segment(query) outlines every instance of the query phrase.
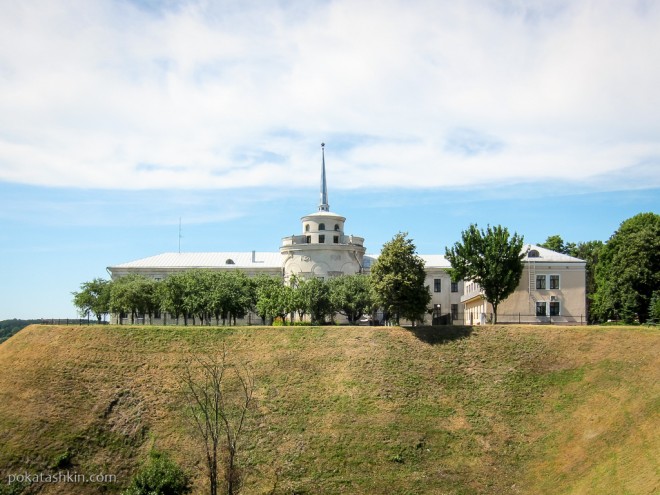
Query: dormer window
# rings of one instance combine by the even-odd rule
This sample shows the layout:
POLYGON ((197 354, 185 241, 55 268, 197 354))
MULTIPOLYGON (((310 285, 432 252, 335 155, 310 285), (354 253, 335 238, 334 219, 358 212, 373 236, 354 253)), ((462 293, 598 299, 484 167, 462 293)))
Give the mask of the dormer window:
POLYGON ((233 265, 236 263, 231 259, 230 258, 225 261, 226 266, 227 265, 233 265))
POLYGON ((320 226, 318 227, 320 231, 325 230, 325 225, 326 224, 322 223, 318 225, 320 226))
POLYGON ((536 250, 530 250, 528 253, 528 258, 538 258, 539 256, 539 252, 536 250))
POLYGON ((340 231, 339 225, 337 224, 335 224, 334 229, 336 231, 340 231))

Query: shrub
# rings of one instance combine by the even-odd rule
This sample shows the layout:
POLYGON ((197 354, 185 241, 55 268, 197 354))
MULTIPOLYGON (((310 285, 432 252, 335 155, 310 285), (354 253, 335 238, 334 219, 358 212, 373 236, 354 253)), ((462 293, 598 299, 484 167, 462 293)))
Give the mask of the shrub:
POLYGON ((17 482, 10 484, 5 484, 4 481, 0 483, 0 495, 22 495, 23 493, 30 484, 26 482, 17 482))
POLYGON ((66 451, 55 458, 51 468, 56 469, 67 469, 72 467, 72 463, 73 453, 71 450, 67 449, 66 451))
POLYGON ((123 495, 181 495, 191 493, 191 485, 190 476, 186 473, 173 461, 165 453, 152 450, 149 456, 149 461, 143 466, 138 471, 134 476, 129 486, 123 493, 123 495))

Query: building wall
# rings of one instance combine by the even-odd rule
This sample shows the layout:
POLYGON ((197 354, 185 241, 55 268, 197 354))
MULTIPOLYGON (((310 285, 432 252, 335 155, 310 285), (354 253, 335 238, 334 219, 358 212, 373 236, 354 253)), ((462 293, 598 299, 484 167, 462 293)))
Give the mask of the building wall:
POLYGON ((555 321, 578 319, 582 316, 586 322, 586 312, 585 265, 581 263, 562 264, 558 263, 538 263, 532 268, 528 262, 525 267, 519 284, 515 292, 501 304, 498 310, 498 314, 527 314, 536 317, 536 302, 546 303, 546 315, 549 315, 549 303, 554 302, 559 303, 559 314, 555 321), (550 288, 550 275, 559 275, 559 289, 550 288), (545 277, 545 289, 536 289, 536 276, 545 277), (530 273, 532 276, 531 285, 532 289, 530 293, 530 273))
POLYGON ((463 306, 460 301, 463 290, 463 281, 458 282, 456 286, 457 292, 452 292, 452 287, 451 278, 444 268, 429 267, 426 271, 425 285, 429 287, 431 298, 430 308, 433 312, 425 317, 425 324, 432 324, 435 316, 450 315, 451 323, 458 324, 462 323, 463 319, 463 306), (436 281, 439 281, 439 287, 437 286, 436 281), (452 315, 452 308, 454 311, 452 315))
MULTIPOLYGON (((498 322, 546 323, 551 321, 557 323, 577 324, 586 323, 587 319, 586 308, 586 275, 584 263, 538 262, 530 263, 526 261, 520 281, 515 291, 498 306, 498 322), (546 316, 536 316, 536 303, 545 303, 546 316), (550 275, 559 275, 559 288, 550 288, 550 275), (559 315, 550 315, 550 303, 559 303, 559 315), (545 289, 536 287, 536 276, 545 278, 545 289)), ((492 315, 493 307, 483 299, 480 287, 473 282, 466 282, 466 292, 463 297, 465 315, 464 320, 465 324, 483 324, 483 313, 488 320, 492 315)))
POLYGON ((321 277, 325 279, 344 274, 348 275, 361 272, 361 261, 363 253, 350 249, 343 249, 339 247, 332 249, 322 249, 319 245, 308 248, 289 252, 284 259, 284 265, 285 279, 287 280, 294 274, 304 278, 315 277, 321 277))

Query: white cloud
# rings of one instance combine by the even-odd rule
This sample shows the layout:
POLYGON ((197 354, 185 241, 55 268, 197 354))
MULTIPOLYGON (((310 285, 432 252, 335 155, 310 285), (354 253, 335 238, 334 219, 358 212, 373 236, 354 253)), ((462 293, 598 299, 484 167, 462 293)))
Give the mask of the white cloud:
POLYGON ((0 180, 41 185, 113 188, 233 188, 247 185, 296 186, 316 184, 320 141, 325 140, 333 187, 440 187, 555 179, 604 184, 603 176, 616 176, 620 188, 635 187, 642 176, 647 186, 660 186, 660 67, 656 62, 660 40, 660 8, 656 2, 627 1, 517 2, 476 0, 464 2, 355 1, 303 2, 305 8, 289 2, 169 2, 160 9, 134 3, 105 0, 53 1, 25 0, 4 5, 0 30, 0 180))

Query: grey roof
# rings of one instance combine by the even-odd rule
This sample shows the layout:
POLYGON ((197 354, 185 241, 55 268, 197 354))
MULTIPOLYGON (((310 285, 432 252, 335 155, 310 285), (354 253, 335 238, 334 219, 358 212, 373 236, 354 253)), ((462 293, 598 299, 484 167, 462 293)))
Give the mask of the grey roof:
MULTIPOLYGON (((426 268, 448 268, 451 266, 447 259, 442 255, 419 255, 424 261, 426 268)), ((364 257, 365 261, 364 265, 367 266, 367 259, 370 267, 379 257, 379 254, 366 254, 364 257)))
POLYGON ((253 262, 253 252, 186 252, 182 253, 170 252, 136 260, 109 267, 109 269, 132 268, 217 268, 221 267, 228 268, 281 268, 283 259, 279 252, 255 252, 253 262), (226 262, 232 260, 233 264, 226 262))
POLYGON ((435 267, 438 268, 450 268, 451 266, 449 262, 444 255, 434 254, 430 255, 419 255, 424 261, 427 268, 435 267))
MULTIPOLYGON (((136 268, 221 268, 282 268, 283 259, 280 252, 187 252, 181 253, 169 252, 108 267, 109 269, 136 268), (227 260, 234 261, 228 264, 227 260)), ((525 246, 524 251, 537 250, 540 256, 531 258, 525 257, 523 261, 572 263, 585 263, 583 260, 563 254, 532 244, 525 246)), ((451 266, 445 256, 437 254, 420 255, 424 261, 427 268, 447 268, 451 266)), ((380 254, 366 254, 364 261, 364 267, 371 267, 380 254)))
POLYGON ((523 249, 526 253, 531 250, 535 250, 539 253, 538 257, 530 257, 526 254, 524 261, 558 262, 565 263, 585 263, 585 261, 581 259, 557 252, 532 244, 528 244, 523 249))
MULTIPOLYGON (((524 246, 523 251, 526 255, 522 261, 550 262, 567 263, 584 263, 584 260, 550 250, 533 244, 524 246), (537 250, 540 256, 530 258, 527 256, 529 250, 537 250)), ((444 255, 436 254, 430 254, 426 255, 422 254, 420 257, 424 260, 426 268, 450 268, 451 265, 444 255)), ((377 254, 368 254, 364 258, 370 258, 369 263, 373 264, 379 255, 377 254)))

